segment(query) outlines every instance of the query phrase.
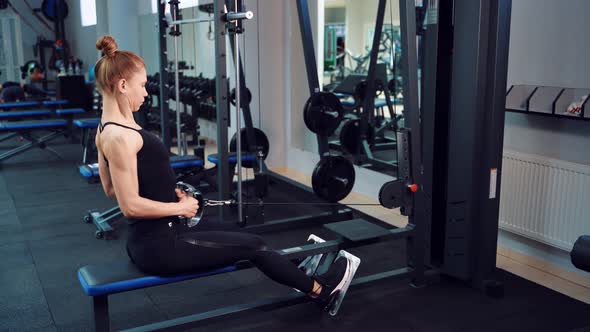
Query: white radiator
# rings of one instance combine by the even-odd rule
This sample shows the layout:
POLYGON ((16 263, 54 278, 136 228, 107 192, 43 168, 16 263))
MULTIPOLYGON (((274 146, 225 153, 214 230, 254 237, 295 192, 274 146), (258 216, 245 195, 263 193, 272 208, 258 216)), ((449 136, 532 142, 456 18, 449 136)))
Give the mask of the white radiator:
POLYGON ((578 236, 584 234, 590 234, 590 166, 572 163, 554 159, 509 151, 504 150, 503 161, 499 220, 501 228, 565 250, 569 252, 578 236))

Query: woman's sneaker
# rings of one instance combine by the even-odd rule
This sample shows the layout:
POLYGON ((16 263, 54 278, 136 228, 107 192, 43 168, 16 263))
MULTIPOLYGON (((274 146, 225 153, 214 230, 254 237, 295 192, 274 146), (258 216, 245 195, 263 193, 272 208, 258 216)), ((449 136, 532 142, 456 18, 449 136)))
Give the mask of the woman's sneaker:
POLYGON ((337 257, 328 270, 324 274, 316 276, 316 280, 322 285, 322 290, 316 300, 325 311, 329 311, 330 315, 335 316, 338 311, 350 284, 360 264, 360 259, 357 257, 345 251, 340 251, 337 257))

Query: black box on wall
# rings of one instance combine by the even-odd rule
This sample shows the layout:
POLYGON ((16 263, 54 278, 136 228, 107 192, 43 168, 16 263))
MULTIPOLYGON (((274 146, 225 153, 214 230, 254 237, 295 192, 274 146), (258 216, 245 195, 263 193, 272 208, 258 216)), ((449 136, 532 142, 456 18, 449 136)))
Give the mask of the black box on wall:
POLYGON ((68 76, 59 76, 57 79, 57 89, 56 93, 57 99, 61 100, 64 99, 69 101, 69 104, 64 107, 68 108, 74 108, 78 107, 87 110, 89 103, 90 98, 87 87, 85 83, 84 75, 70 75, 68 76))

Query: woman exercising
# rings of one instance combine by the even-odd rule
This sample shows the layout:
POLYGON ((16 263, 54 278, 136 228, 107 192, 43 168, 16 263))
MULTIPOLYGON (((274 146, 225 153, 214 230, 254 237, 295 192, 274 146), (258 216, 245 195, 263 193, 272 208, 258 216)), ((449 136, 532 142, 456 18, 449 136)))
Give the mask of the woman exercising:
POLYGON ((169 152, 157 136, 143 129, 134 121, 133 112, 138 111, 147 94, 145 87, 147 81, 145 64, 142 58, 132 52, 118 50, 115 40, 110 36, 104 36, 96 42, 97 49, 103 52, 94 69, 97 87, 103 97, 103 108, 101 120, 95 139, 98 150, 99 170, 103 189, 107 196, 116 199, 123 213, 129 220, 127 251, 130 258, 145 274, 166 275, 208 270, 231 265, 241 260, 249 260, 271 279, 305 293, 325 307, 344 285, 352 278, 351 265, 348 259, 338 258, 325 274, 312 277, 307 275, 289 260, 274 251, 268 250, 262 238, 256 235, 238 232, 216 231, 200 231, 186 232, 186 227, 176 221, 180 215, 191 219, 197 213, 198 201, 176 188, 176 178, 169 162, 169 152))

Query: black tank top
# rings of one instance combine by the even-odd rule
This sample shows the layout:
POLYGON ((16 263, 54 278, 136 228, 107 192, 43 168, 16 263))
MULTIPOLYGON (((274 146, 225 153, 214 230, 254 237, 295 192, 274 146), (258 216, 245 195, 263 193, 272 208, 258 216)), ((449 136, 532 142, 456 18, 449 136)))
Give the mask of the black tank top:
MULTIPOLYGON (((107 125, 114 125, 129 129, 138 132, 141 136, 143 140, 143 145, 137 154, 137 172, 139 188, 139 195, 144 198, 156 201, 165 202, 177 202, 177 198, 175 193, 176 177, 174 172, 170 164, 169 153, 165 146, 157 136, 143 129, 138 130, 115 122, 107 122, 103 125, 102 123, 98 126, 101 133, 107 125)), ((147 219, 129 219, 129 223, 134 224, 138 221, 144 221, 147 219)), ((108 159, 104 161, 108 164, 108 159)), ((160 218, 164 220, 170 218, 160 218)))

